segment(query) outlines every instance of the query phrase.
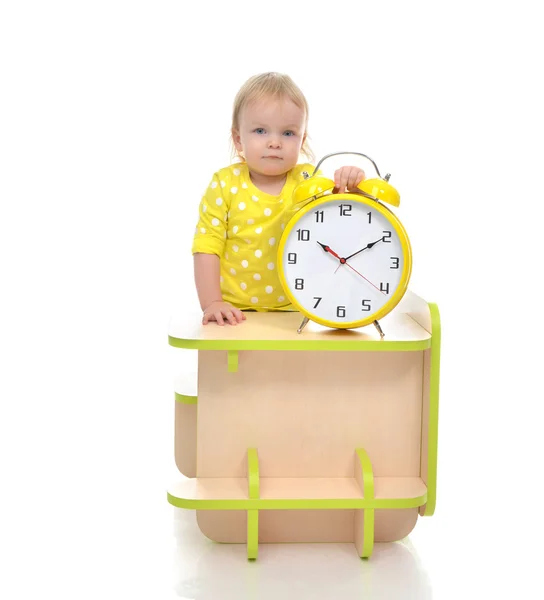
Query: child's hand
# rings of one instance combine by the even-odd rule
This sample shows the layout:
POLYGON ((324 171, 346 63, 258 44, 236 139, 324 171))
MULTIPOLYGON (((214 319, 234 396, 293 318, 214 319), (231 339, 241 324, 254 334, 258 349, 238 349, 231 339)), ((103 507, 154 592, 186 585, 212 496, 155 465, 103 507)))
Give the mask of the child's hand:
POLYGON ((214 301, 203 312, 203 317, 202 322, 205 326, 209 321, 216 321, 221 326, 225 325, 225 320, 232 325, 236 325, 246 319, 246 315, 240 310, 227 302, 221 301, 214 301))
POLYGON ((343 193, 347 190, 351 192, 358 191, 357 185, 366 178, 363 170, 357 167, 345 166, 335 171, 334 177, 335 187, 332 193, 343 193))

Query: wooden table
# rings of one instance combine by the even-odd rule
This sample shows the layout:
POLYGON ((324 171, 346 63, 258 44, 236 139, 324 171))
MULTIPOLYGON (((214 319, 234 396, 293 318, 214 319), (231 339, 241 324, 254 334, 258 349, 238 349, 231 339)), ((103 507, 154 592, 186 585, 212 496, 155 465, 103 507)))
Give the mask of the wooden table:
POLYGON ((374 541, 392 541, 404 538, 413 529, 419 515, 433 515, 436 493, 440 321, 437 307, 409 291, 394 311, 380 321, 385 336, 382 340, 373 326, 352 330, 333 330, 310 322, 300 335, 296 332, 302 318, 299 313, 246 312, 247 320, 238 326, 202 325, 196 316, 171 321, 169 341, 173 347, 198 349, 198 383, 176 389, 176 464, 182 475, 168 490, 168 501, 175 506, 196 510, 199 527, 206 536, 219 542, 247 543, 249 558, 257 558, 258 542, 353 542, 362 558, 371 556, 374 541))

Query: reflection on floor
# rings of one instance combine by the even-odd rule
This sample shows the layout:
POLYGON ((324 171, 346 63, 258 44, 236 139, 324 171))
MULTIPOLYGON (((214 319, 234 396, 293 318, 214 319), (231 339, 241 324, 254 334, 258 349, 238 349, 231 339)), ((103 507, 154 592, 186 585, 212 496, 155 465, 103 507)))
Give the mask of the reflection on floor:
POLYGON ((239 600, 291 600, 320 600, 362 598, 375 600, 400 598, 404 599, 431 600, 432 594, 430 582, 409 539, 389 544, 376 544, 371 560, 363 560, 358 557, 353 544, 260 544, 258 561, 248 562, 245 545, 218 544, 207 539, 199 530, 194 512, 174 508, 174 533, 176 540, 176 550, 174 564, 174 586, 176 594, 180 599, 239 600))

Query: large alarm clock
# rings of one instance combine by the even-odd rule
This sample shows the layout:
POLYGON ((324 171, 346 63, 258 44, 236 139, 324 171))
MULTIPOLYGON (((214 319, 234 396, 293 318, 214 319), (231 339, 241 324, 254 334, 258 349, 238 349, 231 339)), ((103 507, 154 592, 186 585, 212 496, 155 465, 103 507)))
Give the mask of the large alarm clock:
POLYGON ((384 337, 379 321, 397 305, 407 290, 412 264, 411 246, 405 229, 398 218, 387 205, 399 206, 400 197, 397 191, 389 182, 389 174, 382 178, 374 161, 363 153, 342 152, 327 155, 317 164, 313 175, 309 176, 294 189, 292 202, 294 213, 287 223, 278 248, 278 269, 283 288, 290 301, 305 317, 299 329, 299 334, 309 320, 333 328, 358 328, 373 323, 384 337), (320 175, 319 167, 325 159, 340 154, 356 154, 370 160, 378 176, 359 183, 358 193, 332 193, 335 182, 320 175))

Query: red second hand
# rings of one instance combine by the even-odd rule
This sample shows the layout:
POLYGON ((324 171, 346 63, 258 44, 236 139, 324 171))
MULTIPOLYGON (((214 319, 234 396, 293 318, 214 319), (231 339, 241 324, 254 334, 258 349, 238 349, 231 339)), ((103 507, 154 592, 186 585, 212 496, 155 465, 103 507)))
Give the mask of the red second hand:
POLYGON ((326 252, 330 253, 340 261, 340 264, 335 271, 335 274, 341 264, 345 264, 347 266, 373 286, 377 290, 384 295, 387 294, 381 290, 363 275, 350 265, 345 258, 342 258, 328 246, 321 244, 320 245, 324 248, 326 252))
POLYGON ((381 293, 384 295, 386 295, 386 293, 381 290, 363 275, 356 270, 356 269, 352 267, 349 263, 345 262, 344 264, 347 266, 373 286, 376 289, 381 293))

